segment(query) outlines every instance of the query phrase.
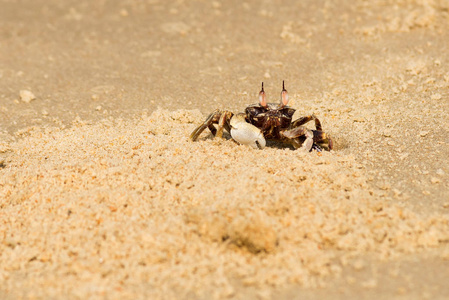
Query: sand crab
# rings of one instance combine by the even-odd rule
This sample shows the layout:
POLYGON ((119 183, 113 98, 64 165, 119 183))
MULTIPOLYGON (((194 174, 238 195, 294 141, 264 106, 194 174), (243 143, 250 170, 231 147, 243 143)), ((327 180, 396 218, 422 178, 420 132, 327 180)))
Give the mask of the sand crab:
POLYGON ((247 145, 261 149, 265 147, 267 140, 279 141, 285 143, 290 144, 295 148, 301 148, 308 152, 314 149, 319 151, 323 148, 330 150, 334 147, 331 137, 323 131, 319 119, 313 114, 301 117, 294 121, 292 119, 295 110, 287 105, 289 100, 287 91, 283 81, 280 103, 267 103, 262 81, 262 86, 259 96, 259 103, 250 105, 245 109, 245 113, 234 114, 226 110, 216 110, 209 115, 206 120, 191 133, 190 137, 194 142, 207 127, 215 137, 221 137, 225 128, 237 143, 247 145), (315 130, 309 129, 303 125, 313 120, 315 124, 315 130), (218 124, 217 128, 212 124, 218 124))

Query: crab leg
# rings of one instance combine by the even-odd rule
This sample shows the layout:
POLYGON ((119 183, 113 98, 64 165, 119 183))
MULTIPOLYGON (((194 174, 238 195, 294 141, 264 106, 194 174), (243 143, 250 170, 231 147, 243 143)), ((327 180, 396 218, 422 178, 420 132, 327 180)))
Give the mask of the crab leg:
MULTIPOLYGON (((221 115, 218 109, 217 109, 209 115, 203 123, 199 126, 191 133, 190 138, 191 140, 195 141, 202 132, 208 127, 210 128, 213 127, 214 120, 217 120, 214 122, 217 122, 220 115, 221 115)), ((211 130, 214 135, 216 133, 211 130)), ((214 129, 216 132, 215 128, 214 129)))
POLYGON ((310 130, 303 126, 288 130, 280 133, 285 137, 289 139, 292 144, 295 148, 303 147, 307 152, 311 149, 314 143, 321 144, 326 143, 329 150, 333 150, 333 142, 329 135, 322 131, 316 130, 310 130), (305 135, 305 140, 302 144, 298 138, 305 135))
POLYGON ((233 115, 232 113, 228 111, 224 111, 220 117, 218 123, 218 128, 215 135, 217 137, 222 138, 223 130, 224 129, 225 129, 229 132, 230 132, 230 128, 229 123, 233 115))
POLYGON ((191 140, 195 141, 203 131, 207 128, 211 131, 214 136, 222 137, 223 128, 230 132, 229 121, 233 114, 228 111, 221 111, 217 109, 208 116, 205 121, 192 132, 190 136, 191 140), (213 124, 218 124, 218 131, 214 126, 213 124))
POLYGON ((330 136, 323 131, 316 130, 312 130, 313 134, 313 139, 315 143, 323 143, 321 142, 327 143, 329 150, 332 150, 333 148, 333 142, 330 136))
POLYGON ((297 148, 302 147, 306 152, 310 151, 313 145, 314 141, 314 132, 311 130, 303 126, 300 126, 295 128, 281 132, 281 135, 285 137, 290 140, 290 141, 296 149, 297 148), (305 136, 305 140, 301 145, 301 143, 297 138, 302 136, 305 136))
POLYGON ((316 130, 322 131, 322 127, 320 122, 318 118, 313 114, 311 115, 302 117, 292 122, 291 127, 297 127, 305 124, 314 119, 315 123, 316 130))

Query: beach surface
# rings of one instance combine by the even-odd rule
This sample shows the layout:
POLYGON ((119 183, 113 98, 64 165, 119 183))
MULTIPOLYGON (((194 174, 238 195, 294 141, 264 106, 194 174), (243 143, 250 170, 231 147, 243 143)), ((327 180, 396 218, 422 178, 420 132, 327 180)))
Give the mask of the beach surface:
POLYGON ((0 298, 5 299, 414 299, 447 299, 449 295, 449 79, 449 2, 445 1, 241 1, 112 1, 0 0, 0 298), (269 102, 279 102, 283 79, 290 96, 290 106, 296 109, 295 118, 315 113, 335 144, 335 150, 309 153, 270 141, 262 151, 235 143, 227 132, 222 139, 214 138, 207 128, 194 143, 188 136, 215 108, 239 112, 257 101, 262 81, 269 102))

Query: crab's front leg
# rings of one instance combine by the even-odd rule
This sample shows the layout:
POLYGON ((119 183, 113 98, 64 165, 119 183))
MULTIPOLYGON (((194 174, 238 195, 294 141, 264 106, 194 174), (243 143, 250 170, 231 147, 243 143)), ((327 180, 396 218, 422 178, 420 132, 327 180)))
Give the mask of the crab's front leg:
POLYGON ((222 111, 217 109, 208 116, 205 121, 192 132, 190 136, 191 140, 195 141, 203 131, 207 128, 211 131, 214 136, 222 137, 223 129, 226 129, 229 133, 230 129, 229 123, 234 113, 227 111, 222 111), (215 128, 213 124, 218 124, 218 128, 215 128))
POLYGON ((320 146, 324 146, 329 151, 333 149, 333 142, 331 138, 325 132, 318 130, 312 130, 307 128, 303 126, 300 126, 295 128, 281 132, 281 135, 289 141, 290 141, 292 145, 296 148, 301 148, 306 151, 310 151, 314 146, 321 150, 320 146), (299 139, 301 137, 306 139, 303 141, 299 139))
POLYGON ((300 126, 295 128, 281 132, 281 135, 289 140, 295 148, 300 148, 308 152, 311 150, 314 142, 314 135, 313 131, 303 126, 300 126), (301 143, 298 138, 303 136, 304 138, 305 136, 305 141, 301 143))
POLYGON ((230 132, 232 137, 237 143, 241 144, 248 145, 256 149, 262 149, 265 147, 266 143, 264 136, 260 129, 250 123, 246 122, 246 114, 240 113, 233 116, 230 121, 230 125, 231 129, 230 132))
POLYGON ((289 139, 295 148, 303 147, 307 151, 311 149, 314 145, 317 147, 323 146, 329 150, 333 150, 333 142, 331 138, 327 133, 323 131, 320 120, 313 114, 294 120, 290 127, 291 129, 283 132, 282 135, 288 139, 289 139), (303 125, 313 120, 315 122, 315 126, 316 130, 306 129, 303 125), (305 137, 305 142, 301 143, 297 138, 302 136, 305 137))

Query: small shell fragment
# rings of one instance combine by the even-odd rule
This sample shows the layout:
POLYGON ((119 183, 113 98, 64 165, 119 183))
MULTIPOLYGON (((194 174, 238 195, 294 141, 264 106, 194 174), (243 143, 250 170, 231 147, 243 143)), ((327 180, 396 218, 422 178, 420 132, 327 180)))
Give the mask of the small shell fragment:
POLYGON ((27 90, 20 90, 19 94, 20 96, 21 101, 26 102, 24 103, 29 103, 33 100, 37 98, 35 96, 31 91, 27 90))

